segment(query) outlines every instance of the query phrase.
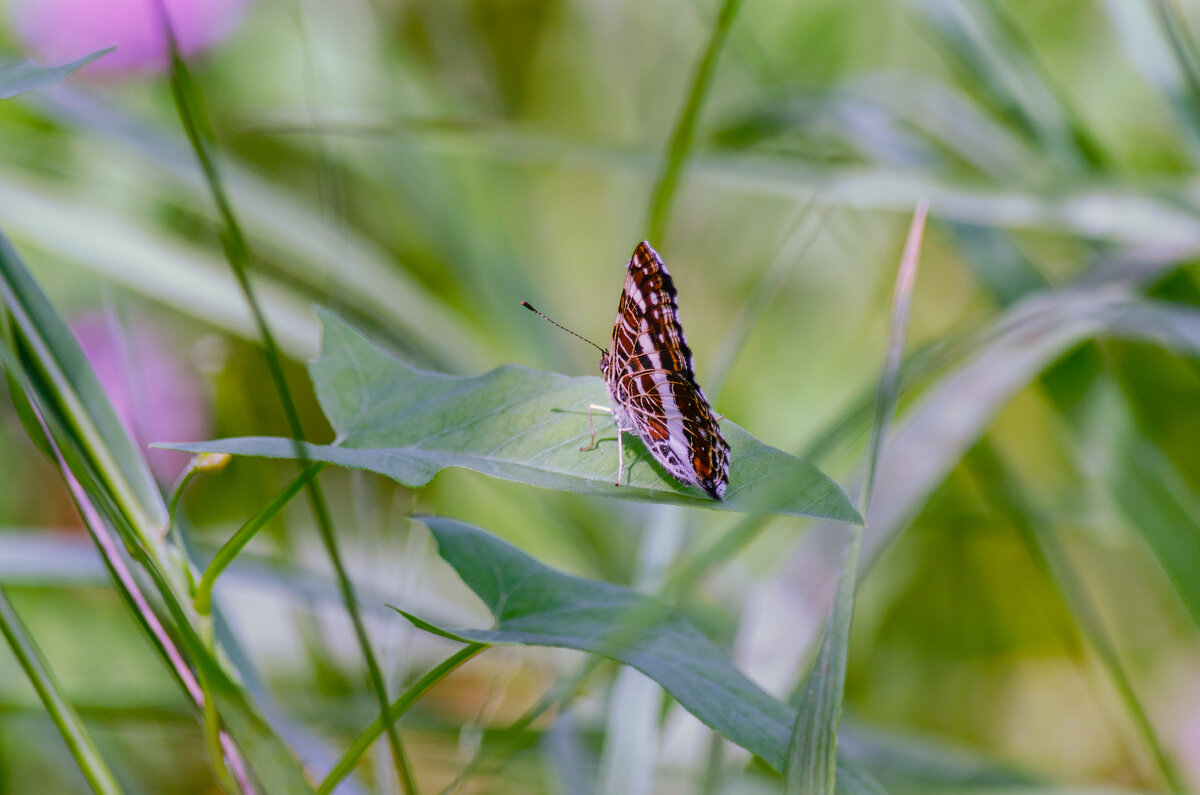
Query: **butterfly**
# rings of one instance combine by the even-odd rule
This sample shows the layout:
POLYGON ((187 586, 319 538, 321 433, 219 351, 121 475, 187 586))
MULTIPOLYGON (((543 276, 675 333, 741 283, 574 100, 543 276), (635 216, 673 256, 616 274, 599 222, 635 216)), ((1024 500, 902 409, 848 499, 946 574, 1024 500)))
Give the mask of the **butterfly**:
POLYGON ((593 410, 612 414, 618 430, 618 487, 624 474, 622 433, 635 432, 650 453, 671 476, 685 485, 698 486, 715 499, 722 500, 729 481, 730 449, 722 435, 717 418, 695 379, 692 356, 680 325, 676 287, 660 257, 647 241, 637 246, 626 267, 626 278, 618 305, 610 347, 606 350, 544 316, 525 301, 522 305, 562 329, 588 342, 601 351, 600 368, 609 396, 610 406, 589 405, 590 444, 580 450, 596 449, 593 410))

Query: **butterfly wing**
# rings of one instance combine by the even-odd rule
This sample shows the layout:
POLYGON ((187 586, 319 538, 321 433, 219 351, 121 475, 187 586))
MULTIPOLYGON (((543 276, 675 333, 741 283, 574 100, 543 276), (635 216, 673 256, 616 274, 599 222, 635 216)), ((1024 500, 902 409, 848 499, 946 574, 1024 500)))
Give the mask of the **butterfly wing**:
POLYGON ((699 486, 716 499, 721 499, 728 483, 729 448, 720 431, 716 418, 695 379, 691 354, 679 323, 677 295, 672 279, 658 255, 646 241, 638 245, 628 265, 625 285, 619 304, 605 375, 620 422, 637 433, 656 460, 679 482, 699 486))

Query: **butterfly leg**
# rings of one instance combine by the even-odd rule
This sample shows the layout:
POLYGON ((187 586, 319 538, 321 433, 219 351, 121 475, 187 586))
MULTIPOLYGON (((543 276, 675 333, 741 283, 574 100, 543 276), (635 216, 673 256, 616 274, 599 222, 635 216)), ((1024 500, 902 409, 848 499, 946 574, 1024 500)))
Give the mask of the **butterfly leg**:
POLYGON ((623 433, 619 426, 617 430, 618 442, 618 472, 616 486, 620 487, 623 473, 623 433))
POLYGON ((609 414, 613 413, 611 408, 591 403, 588 407, 588 412, 590 439, 589 445, 580 448, 581 451, 590 451, 596 448, 595 438, 596 433, 595 431, 593 417, 593 411, 598 411, 609 414))

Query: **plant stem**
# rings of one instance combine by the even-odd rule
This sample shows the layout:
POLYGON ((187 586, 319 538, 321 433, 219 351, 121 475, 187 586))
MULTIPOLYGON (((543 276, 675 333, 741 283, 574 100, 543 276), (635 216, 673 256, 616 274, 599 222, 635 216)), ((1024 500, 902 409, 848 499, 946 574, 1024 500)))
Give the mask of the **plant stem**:
MULTIPOLYGON (((296 456, 303 472, 311 463, 305 449, 303 427, 283 371, 281 353, 255 294, 249 275, 251 264, 250 250, 200 128, 191 100, 191 94, 197 94, 181 54, 163 0, 156 0, 156 5, 169 46, 171 65, 171 89, 183 128, 196 155, 224 227, 222 246, 239 287, 250 309, 264 352, 268 368, 295 444, 296 456)), ((370 681, 382 714, 388 710, 387 692, 381 668, 374 654, 350 580, 345 570, 323 494, 318 485, 310 480, 306 488, 323 544, 337 577, 339 588, 368 668, 370 681)), ((395 767, 403 789, 409 795, 415 795, 417 789, 398 734, 390 722, 386 727, 395 767)))
MULTIPOLYGON (((387 710, 386 718, 389 723, 394 723, 407 711, 418 698, 444 677, 487 647, 487 644, 470 644, 457 652, 432 669, 406 690, 387 710)), ((350 774, 370 746, 385 729, 380 717, 369 724, 350 745, 336 765, 330 770, 317 789, 318 795, 329 795, 345 777, 350 774)))
POLYGON ((268 504, 243 524, 235 533, 218 551, 206 569, 195 589, 194 602, 197 612, 206 617, 211 614, 211 601, 213 588, 218 577, 261 529, 315 477, 327 466, 324 462, 311 465, 291 482, 268 504))

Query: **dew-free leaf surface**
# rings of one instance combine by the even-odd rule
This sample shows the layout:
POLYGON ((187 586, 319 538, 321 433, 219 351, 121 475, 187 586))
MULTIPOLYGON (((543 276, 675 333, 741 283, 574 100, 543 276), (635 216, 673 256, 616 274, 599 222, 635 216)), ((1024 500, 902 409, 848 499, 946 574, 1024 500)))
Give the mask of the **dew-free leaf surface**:
POLYGON ((659 684, 702 722, 759 756, 777 769, 784 767, 794 710, 747 679, 707 637, 669 605, 621 586, 575 577, 553 570, 505 542, 470 525, 441 517, 424 517, 437 542, 439 553, 486 605, 496 621, 492 629, 446 629, 404 612, 417 627, 466 642, 564 647, 595 653, 634 667, 659 684))
MULTIPOLYGON (((625 477, 617 488, 616 429, 607 415, 596 414, 597 449, 580 451, 589 441, 587 405, 608 403, 600 377, 571 377, 508 364, 480 376, 458 377, 418 370, 393 357, 334 316, 321 311, 324 333, 322 355, 308 367, 321 405, 338 436, 331 445, 305 444, 309 460, 374 471, 409 487, 425 486, 442 468, 460 467, 502 479, 584 494, 739 511, 811 516, 861 524, 861 517, 838 485, 809 463, 764 444, 730 421, 720 423, 731 448, 730 482, 723 502, 714 501, 698 489, 685 487, 666 474, 634 436, 625 435, 625 477)), ((292 439, 247 437, 196 443, 173 443, 160 446, 192 452, 206 451, 291 460, 297 453, 292 439)))

